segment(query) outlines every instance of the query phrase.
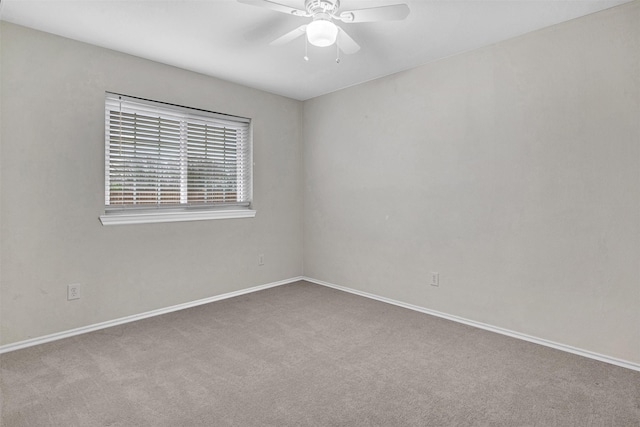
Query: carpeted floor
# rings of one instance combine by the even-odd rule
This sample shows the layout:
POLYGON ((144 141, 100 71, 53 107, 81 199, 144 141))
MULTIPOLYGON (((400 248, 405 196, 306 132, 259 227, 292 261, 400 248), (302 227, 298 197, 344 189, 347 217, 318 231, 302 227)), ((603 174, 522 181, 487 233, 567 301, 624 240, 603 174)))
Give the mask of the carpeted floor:
POLYGON ((640 426, 640 373, 305 282, 299 282, 2 355, 1 368, 3 401, 2 426, 464 426, 640 426))

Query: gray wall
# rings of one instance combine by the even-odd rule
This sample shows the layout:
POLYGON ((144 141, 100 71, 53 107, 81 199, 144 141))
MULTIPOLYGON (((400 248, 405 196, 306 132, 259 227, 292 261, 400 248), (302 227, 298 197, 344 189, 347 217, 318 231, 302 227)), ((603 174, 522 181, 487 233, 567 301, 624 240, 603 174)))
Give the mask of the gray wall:
POLYGON ((632 3, 305 102, 304 275, 322 280, 637 363, 640 363, 640 66, 640 2, 632 3), (440 272, 440 288, 428 286, 430 271, 440 272))
POLYGON ((223 81, 2 22, 1 136, 2 140, 1 188, 2 343, 9 343, 302 275, 302 230, 301 103, 223 81), (98 218, 104 207, 104 91, 110 91, 253 118, 254 124, 254 170, 255 218, 103 227, 98 218), (82 283, 82 299, 66 301, 66 284, 82 283), (258 253, 265 254, 265 266, 257 267, 258 253))
POLYGON ((1 128, 0 177, 2 342, 9 343, 296 276, 303 273, 308 276, 626 360, 640 363, 640 171, 639 2, 634 3, 302 103, 181 70, 2 22, 1 128), (97 219, 103 208, 104 157, 103 94, 107 90, 254 118, 256 219, 102 227, 97 219), (66 302, 66 284, 82 283, 82 300, 66 302), (441 274, 440 288, 427 285, 431 270, 441 274), (266 255, 265 267, 255 265, 259 252, 266 255))
MULTIPOLYGON (((0 26, 0 249, 2 244, 2 236, 1 232, 2 222, 2 175, 1 171, 2 167, 2 110, 1 106, 2 102, 2 63, 3 59, 1 54, 2 44, 2 32, 0 26)), ((0 345, 3 341, 2 340, 3 335, 2 330, 2 303, 3 299, 2 292, 2 264, 3 260, 0 251, 0 345)), ((2 413, 2 406, 0 403, 0 418, 2 413)), ((2 5, 0 2, 0 14, 1 12, 2 5)))

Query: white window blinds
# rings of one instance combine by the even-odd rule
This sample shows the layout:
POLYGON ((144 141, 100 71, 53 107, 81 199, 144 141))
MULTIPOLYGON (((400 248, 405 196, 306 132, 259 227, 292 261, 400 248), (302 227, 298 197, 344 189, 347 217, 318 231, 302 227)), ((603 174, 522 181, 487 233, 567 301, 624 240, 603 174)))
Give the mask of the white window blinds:
POLYGON ((159 209, 175 210, 180 209, 215 208, 230 206, 249 206, 251 202, 251 189, 252 173, 250 119, 187 108, 115 94, 107 93, 105 104, 105 132, 106 148, 105 203, 107 212, 159 209))

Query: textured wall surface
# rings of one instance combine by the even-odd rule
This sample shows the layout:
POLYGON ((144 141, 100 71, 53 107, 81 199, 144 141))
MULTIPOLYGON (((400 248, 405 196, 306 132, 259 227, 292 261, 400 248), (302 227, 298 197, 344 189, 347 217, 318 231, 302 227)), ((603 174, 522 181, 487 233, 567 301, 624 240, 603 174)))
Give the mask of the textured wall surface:
POLYGON ((3 343, 9 343, 298 276, 302 273, 302 230, 301 103, 223 81, 3 22, 2 27, 2 125, 1 206, 2 314, 3 343), (98 218, 104 209, 104 91, 113 92, 252 118, 254 126, 254 196, 255 218, 103 227, 98 218), (82 283, 81 300, 66 301, 66 284, 82 283), (265 266, 257 267, 259 253, 265 254, 265 266))
POLYGON ((635 2, 308 101, 304 105, 305 212, 304 241, 305 275, 311 277, 629 361, 640 363, 640 69, 640 3, 635 2), (440 272, 440 287, 429 287, 429 272, 440 272))
POLYGON ((301 103, 204 76, 6 23, 1 23, 0 234, 2 345, 288 278, 300 274, 640 364, 640 73, 640 3, 636 2, 301 103), (104 91, 110 91, 254 118, 254 219, 243 219, 103 227, 98 220, 104 204, 104 91), (82 299, 66 302, 66 284, 82 283, 82 299), (440 288, 428 286, 431 271, 440 272, 440 288), (256 266, 259 253, 265 253, 266 266, 256 266))

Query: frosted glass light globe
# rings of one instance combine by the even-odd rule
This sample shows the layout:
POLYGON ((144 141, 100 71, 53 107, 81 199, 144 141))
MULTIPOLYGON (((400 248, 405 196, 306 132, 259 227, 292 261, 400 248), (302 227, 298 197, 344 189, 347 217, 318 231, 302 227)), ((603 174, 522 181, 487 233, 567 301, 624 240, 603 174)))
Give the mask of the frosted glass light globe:
POLYGON ((318 19, 308 24, 306 31, 308 40, 312 45, 320 47, 326 47, 335 43, 338 33, 338 29, 336 25, 330 21, 322 19, 318 19))

